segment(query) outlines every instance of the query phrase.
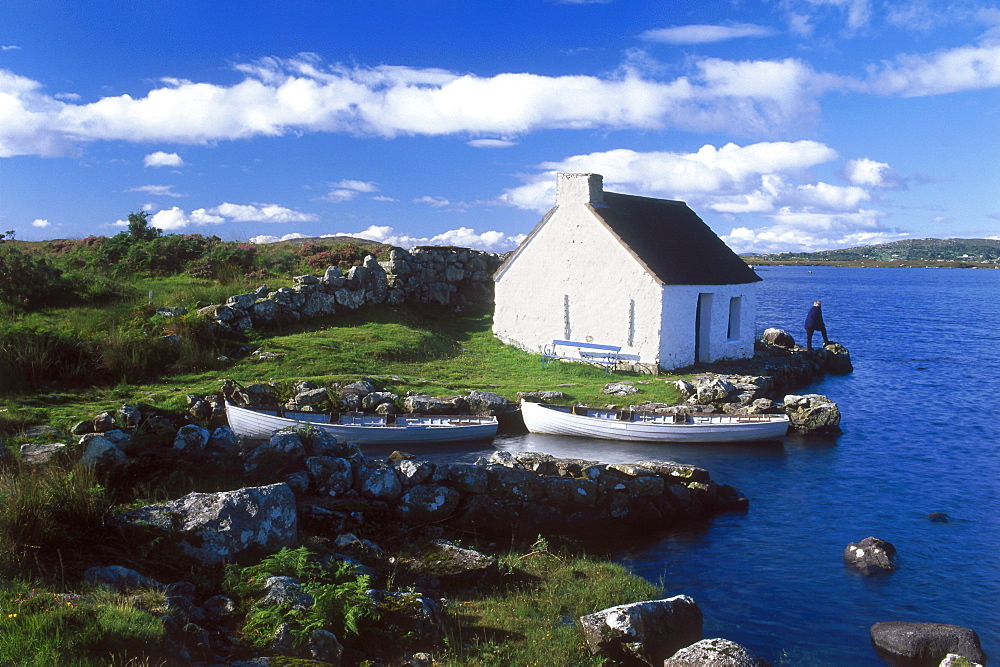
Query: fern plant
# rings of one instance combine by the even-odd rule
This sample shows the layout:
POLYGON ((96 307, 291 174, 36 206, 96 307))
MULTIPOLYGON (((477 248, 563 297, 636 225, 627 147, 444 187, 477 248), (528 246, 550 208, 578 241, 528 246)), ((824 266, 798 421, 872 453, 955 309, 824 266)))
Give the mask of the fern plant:
POLYGON ((359 633, 359 626, 364 619, 373 615, 374 605, 365 592, 370 586, 369 576, 358 573, 353 565, 340 561, 325 563, 319 561, 316 554, 304 547, 294 549, 285 548, 255 565, 247 567, 230 566, 227 570, 224 585, 228 593, 249 603, 249 610, 242 631, 244 638, 256 645, 263 645, 272 639, 280 625, 289 624, 295 646, 302 645, 316 629, 326 629, 341 638, 359 633), (292 601, 266 605, 259 604, 266 580, 276 576, 296 577, 301 583, 301 591, 312 598, 313 603, 304 609, 294 607, 292 601))

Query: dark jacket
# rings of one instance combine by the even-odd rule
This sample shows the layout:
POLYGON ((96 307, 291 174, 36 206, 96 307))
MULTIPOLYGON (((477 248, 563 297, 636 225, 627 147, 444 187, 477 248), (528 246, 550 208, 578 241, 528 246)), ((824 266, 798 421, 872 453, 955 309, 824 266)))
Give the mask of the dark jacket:
POLYGON ((804 328, 807 330, 825 330, 825 325, 822 314, 821 306, 817 306, 813 305, 806 316, 804 328))

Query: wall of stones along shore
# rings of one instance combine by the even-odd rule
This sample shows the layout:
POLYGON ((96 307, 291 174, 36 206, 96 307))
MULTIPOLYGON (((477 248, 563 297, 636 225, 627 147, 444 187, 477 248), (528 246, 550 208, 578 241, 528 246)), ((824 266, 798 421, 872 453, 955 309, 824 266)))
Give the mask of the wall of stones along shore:
POLYGON ((240 331, 256 327, 265 327, 278 321, 295 322, 334 314, 342 309, 355 310, 368 305, 387 303, 394 304, 419 303, 464 307, 493 304, 493 284, 491 276, 501 263, 501 257, 487 252, 455 247, 424 246, 408 250, 393 247, 388 261, 380 262, 369 254, 361 265, 350 268, 346 273, 336 266, 330 266, 322 276, 306 275, 293 277, 293 287, 284 287, 271 291, 265 284, 253 292, 231 296, 225 303, 206 307, 198 312, 227 328, 240 331))

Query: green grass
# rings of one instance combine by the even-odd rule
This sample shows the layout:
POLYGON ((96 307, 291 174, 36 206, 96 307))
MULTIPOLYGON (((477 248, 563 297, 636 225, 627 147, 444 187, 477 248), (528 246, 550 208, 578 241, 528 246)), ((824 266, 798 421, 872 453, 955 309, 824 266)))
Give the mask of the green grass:
POLYGON ((526 554, 512 553, 504 559, 508 580, 493 592, 482 595, 464 595, 453 598, 449 614, 452 626, 449 636, 449 649, 439 662, 447 666, 566 665, 603 665, 604 660, 590 655, 584 643, 578 617, 612 606, 663 597, 662 589, 628 572, 620 566, 586 557, 551 553, 542 539, 526 554))
POLYGON ((159 617, 166 612, 163 595, 152 591, 141 592, 126 596, 103 589, 86 590, 82 593, 64 593, 43 585, 20 580, 0 581, 0 664, 18 665, 92 667, 111 665, 150 665, 167 664, 153 656, 164 639, 164 629, 159 617))

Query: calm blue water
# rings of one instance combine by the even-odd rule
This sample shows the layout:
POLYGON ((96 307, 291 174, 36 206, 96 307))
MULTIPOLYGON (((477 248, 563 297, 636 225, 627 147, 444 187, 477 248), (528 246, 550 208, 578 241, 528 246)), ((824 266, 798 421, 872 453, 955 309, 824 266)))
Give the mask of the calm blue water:
POLYGON ((772 662, 799 665, 882 665, 870 645, 868 627, 886 620, 933 621, 975 628, 988 655, 1000 660, 1000 436, 1000 270, 767 267, 759 295, 758 333, 769 326, 784 328, 801 341, 804 316, 814 299, 822 299, 829 336, 851 350, 854 374, 828 378, 798 393, 823 393, 837 402, 843 414, 842 435, 815 440, 790 435, 783 445, 700 445, 696 447, 630 444, 534 435, 498 438, 495 447, 511 451, 536 451, 612 462, 661 457, 706 467, 717 481, 738 487, 751 501, 748 513, 723 515, 698 526, 674 531, 626 555, 621 561, 642 576, 665 585, 668 594, 692 595, 705 615, 705 637, 724 637, 745 645, 772 662), (865 577, 845 568, 841 557, 847 544, 874 535, 895 544, 900 556, 900 570, 884 576, 865 577), (931 523, 926 517, 937 510, 954 518, 950 523, 931 523))

